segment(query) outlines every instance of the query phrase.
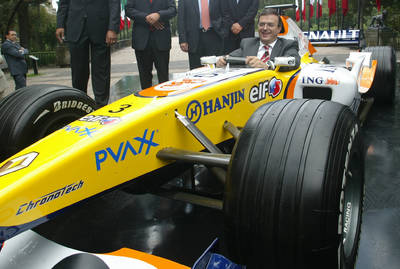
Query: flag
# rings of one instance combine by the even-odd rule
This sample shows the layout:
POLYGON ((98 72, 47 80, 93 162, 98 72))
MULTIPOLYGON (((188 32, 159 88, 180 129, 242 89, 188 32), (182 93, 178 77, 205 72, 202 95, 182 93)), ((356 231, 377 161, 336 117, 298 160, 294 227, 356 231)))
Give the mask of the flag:
POLYGON ((333 15, 336 11, 336 0, 328 0, 329 16, 333 15))
POLYGON ((130 18, 126 17, 128 28, 128 30, 131 26, 131 22, 130 18))
POLYGON ((342 11, 344 17, 347 13, 348 11, 348 0, 342 0, 342 11))
POLYGON ((303 20, 305 23, 306 19, 306 13, 305 0, 302 0, 302 14, 303 20))
POLYGON ((125 26, 125 8, 126 0, 121 0, 121 5, 120 20, 120 30, 122 30, 125 26))
POLYGON ((300 19, 300 12, 299 7, 298 0, 295 0, 296 8, 296 21, 299 21, 300 19))
POLYGON ((312 18, 314 14, 314 0, 310 0, 309 2, 310 4, 309 17, 312 18))
POLYGON ((380 0, 376 0, 377 8, 379 12, 381 9, 381 1, 380 0))
POLYGON ((323 17, 322 16, 322 12, 323 0, 318 0, 318 9, 317 18, 323 17))

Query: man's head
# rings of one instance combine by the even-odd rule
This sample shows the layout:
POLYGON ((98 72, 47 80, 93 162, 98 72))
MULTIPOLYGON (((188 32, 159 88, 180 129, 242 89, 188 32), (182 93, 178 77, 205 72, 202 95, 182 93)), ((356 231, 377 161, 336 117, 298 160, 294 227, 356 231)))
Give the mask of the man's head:
POLYGON ((258 18, 258 31, 260 39, 263 44, 268 44, 272 43, 276 39, 282 28, 282 22, 278 13, 275 9, 271 8, 268 8, 263 10, 260 14, 258 18))
POLYGON ((6 39, 7 39, 13 42, 16 42, 17 38, 17 35, 15 31, 11 30, 9 30, 6 35, 6 39))

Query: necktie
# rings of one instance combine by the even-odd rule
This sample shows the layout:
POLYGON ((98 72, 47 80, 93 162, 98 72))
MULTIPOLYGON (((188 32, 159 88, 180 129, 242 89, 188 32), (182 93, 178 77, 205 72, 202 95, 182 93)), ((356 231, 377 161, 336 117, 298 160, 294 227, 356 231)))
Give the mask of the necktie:
POLYGON ((264 45, 265 52, 261 59, 261 61, 265 62, 264 63, 268 61, 270 59, 269 48, 271 46, 267 45, 264 45))
POLYGON ((210 18, 209 13, 208 0, 201 0, 201 21, 202 27, 207 31, 210 26, 210 18))

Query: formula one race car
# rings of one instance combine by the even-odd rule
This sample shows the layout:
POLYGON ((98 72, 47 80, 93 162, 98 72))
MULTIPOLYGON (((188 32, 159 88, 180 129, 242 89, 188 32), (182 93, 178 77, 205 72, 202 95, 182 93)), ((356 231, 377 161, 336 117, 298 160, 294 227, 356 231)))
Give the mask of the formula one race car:
POLYGON ((371 47, 362 52, 352 52, 343 67, 320 63, 310 56, 314 50, 295 23, 283 15, 284 29, 281 37, 298 39, 302 58, 301 68, 293 71, 280 72, 278 67, 290 64, 290 59, 275 59, 275 70, 235 67, 231 64, 224 68, 216 68, 212 60, 204 67, 189 71, 170 81, 142 90, 97 110, 94 101, 81 91, 69 87, 53 85, 34 85, 15 92, 0 101, 0 202, 0 243, 7 240, 54 217, 68 207, 115 188, 132 184, 130 188, 157 187, 169 180, 173 172, 184 167, 183 163, 204 164, 225 187, 222 199, 226 230, 228 257, 237 263, 253 268, 353 268, 355 263, 360 234, 364 181, 364 155, 361 143, 359 119, 363 119, 373 100, 389 103, 394 100, 396 58, 391 47, 371 47))

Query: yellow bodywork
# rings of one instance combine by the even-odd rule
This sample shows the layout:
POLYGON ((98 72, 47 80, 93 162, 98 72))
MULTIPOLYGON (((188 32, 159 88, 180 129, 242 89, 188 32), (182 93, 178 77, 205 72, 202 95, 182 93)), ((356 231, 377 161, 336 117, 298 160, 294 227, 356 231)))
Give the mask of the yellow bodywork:
POLYGON ((175 117, 175 110, 189 117, 206 135, 212 142, 216 144, 231 138, 230 134, 223 129, 223 123, 228 120, 237 126, 243 126, 255 110, 262 104, 292 96, 297 72, 278 72, 255 69, 232 69, 228 72, 221 69, 211 69, 204 72, 155 86, 151 91, 147 90, 126 97, 96 111, 70 124, 32 145, 0 164, 0 233, 4 233, 1 238, 10 238, 24 227, 43 222, 49 215, 69 206, 164 166, 169 163, 156 158, 156 153, 166 147, 172 147, 195 151, 203 150, 203 146, 193 137, 175 117), (168 90, 163 98, 155 95, 161 88, 168 90), (277 83, 272 90, 269 81, 277 83), (264 100, 262 93, 267 91, 264 100))

